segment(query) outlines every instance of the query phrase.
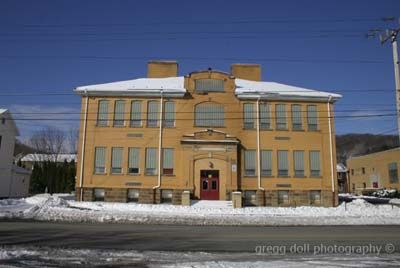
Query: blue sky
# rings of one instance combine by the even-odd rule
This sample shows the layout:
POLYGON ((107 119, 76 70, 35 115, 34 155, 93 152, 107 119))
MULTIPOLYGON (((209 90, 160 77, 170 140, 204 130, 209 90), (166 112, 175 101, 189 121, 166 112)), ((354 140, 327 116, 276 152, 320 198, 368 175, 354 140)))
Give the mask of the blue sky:
MULTIPOLYGON (((146 76, 146 61, 153 59, 178 59, 181 76, 198 69, 212 68, 227 71, 231 63, 240 62, 261 63, 263 80, 273 81, 315 89, 338 92, 345 96, 336 105, 337 115, 346 116, 395 113, 394 76, 391 45, 382 46, 377 39, 368 39, 363 36, 369 29, 395 27, 395 23, 383 22, 380 18, 388 16, 400 17, 400 0, 354 1, 307 1, 152 1, 13 1, 1 0, 0 7, 0 107, 10 108, 16 118, 78 118, 80 98, 73 95, 45 95, 49 93, 71 93, 76 86, 122 80, 146 76), (10 93, 22 96, 3 96, 10 93)), ((396 133, 396 117, 337 118, 336 127, 338 134, 354 132, 363 133, 396 133)), ((66 130, 79 125, 77 121, 17 121, 23 139, 28 138, 32 131, 52 123, 66 130)))

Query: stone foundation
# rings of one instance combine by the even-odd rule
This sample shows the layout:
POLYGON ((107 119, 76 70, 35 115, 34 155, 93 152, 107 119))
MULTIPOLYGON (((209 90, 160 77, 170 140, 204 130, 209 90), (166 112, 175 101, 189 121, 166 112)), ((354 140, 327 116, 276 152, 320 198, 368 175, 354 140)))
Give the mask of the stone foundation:
POLYGON ((127 193, 128 189, 120 188, 107 188, 109 189, 105 189, 105 196, 104 201, 109 202, 127 202, 127 193))

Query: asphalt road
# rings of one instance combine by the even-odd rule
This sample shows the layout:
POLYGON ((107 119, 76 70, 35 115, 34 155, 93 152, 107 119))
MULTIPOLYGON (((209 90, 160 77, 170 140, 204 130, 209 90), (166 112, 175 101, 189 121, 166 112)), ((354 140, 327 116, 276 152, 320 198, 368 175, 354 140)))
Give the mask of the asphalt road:
POLYGON ((257 246, 287 246, 307 244, 311 246, 322 245, 357 246, 376 245, 383 246, 390 244, 394 246, 394 252, 400 253, 400 226, 331 226, 309 227, 247 227, 193 226, 145 225, 117 224, 56 223, 42 222, 0 222, 0 246, 37 246, 71 248, 100 249, 150 251, 195 251, 218 252, 254 252, 257 246))

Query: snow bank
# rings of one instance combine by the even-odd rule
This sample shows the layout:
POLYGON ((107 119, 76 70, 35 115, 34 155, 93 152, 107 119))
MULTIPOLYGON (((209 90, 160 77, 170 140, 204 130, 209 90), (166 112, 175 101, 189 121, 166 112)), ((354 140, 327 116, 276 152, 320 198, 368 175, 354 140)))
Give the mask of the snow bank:
POLYGON ((357 199, 334 208, 314 207, 298 207, 294 208, 272 207, 249 207, 237 209, 230 208, 190 207, 163 204, 159 205, 128 203, 94 202, 78 202, 71 200, 69 195, 53 195, 44 194, 22 199, 8 199, 0 201, 0 219, 25 219, 45 221, 90 222, 106 222, 146 224, 175 224, 198 225, 252 225, 256 226, 305 225, 369 225, 400 224, 400 208, 392 205, 373 205, 361 199, 357 199))

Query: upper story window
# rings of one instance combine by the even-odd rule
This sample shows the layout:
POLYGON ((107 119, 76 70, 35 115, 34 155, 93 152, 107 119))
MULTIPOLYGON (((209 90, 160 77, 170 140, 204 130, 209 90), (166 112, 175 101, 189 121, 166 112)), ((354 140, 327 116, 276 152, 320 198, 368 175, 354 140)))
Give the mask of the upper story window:
POLYGON ((175 125, 175 103, 172 101, 166 101, 164 107, 164 119, 163 126, 169 128, 176 126, 175 125))
POLYGON ((399 179, 398 178, 398 172, 397 163, 395 162, 388 164, 389 180, 390 183, 398 183, 399 179))
POLYGON ((114 120, 113 125, 119 127, 124 126, 125 108, 125 101, 121 100, 117 100, 116 102, 115 100, 114 116, 114 120))
POLYGON ((266 103, 260 103, 259 109, 260 125, 260 129, 271 129, 271 125, 270 110, 270 104, 266 103))
POLYGON ((196 92, 224 92, 224 82, 223 80, 211 79, 199 79, 195 80, 195 88, 196 92))
POLYGON ((158 127, 159 121, 159 102, 157 101, 150 101, 148 102, 147 121, 147 127, 158 127))
POLYGON ((100 126, 107 126, 108 124, 108 100, 100 100, 98 103, 98 112, 97 125, 100 126))
POLYGON ((318 123, 317 110, 317 106, 315 105, 308 105, 307 108, 308 129, 310 131, 317 131, 318 129, 318 123))
POLYGON ((310 151, 310 176, 313 177, 317 177, 321 176, 320 152, 318 151, 310 151))
POLYGON ((252 103, 245 103, 243 107, 244 113, 244 128, 247 129, 254 129, 255 125, 254 105, 253 103, 252 103))
POLYGON ((286 109, 286 105, 284 104, 276 104, 276 129, 279 130, 287 130, 287 122, 286 109))
POLYGON ((201 103, 196 105, 195 108, 195 126, 200 127, 223 127, 224 125, 224 106, 221 104, 214 103, 210 102, 205 102, 207 103, 201 103))
POLYGON ((142 110, 141 101, 132 101, 131 104, 131 117, 130 126, 133 127, 141 127, 142 125, 142 110))
POLYGON ((97 174, 103 174, 106 172, 105 163, 105 156, 106 148, 104 147, 95 147, 95 162, 94 173, 97 174))
POLYGON ((302 114, 301 105, 297 104, 293 104, 295 105, 292 105, 292 130, 301 130, 303 129, 302 122, 302 114))

